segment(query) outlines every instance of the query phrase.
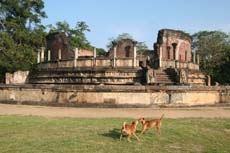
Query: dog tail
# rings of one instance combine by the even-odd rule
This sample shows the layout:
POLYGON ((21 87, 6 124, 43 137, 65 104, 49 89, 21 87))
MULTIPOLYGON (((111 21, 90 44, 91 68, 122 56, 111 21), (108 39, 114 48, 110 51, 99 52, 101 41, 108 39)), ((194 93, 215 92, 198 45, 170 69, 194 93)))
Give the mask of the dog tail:
POLYGON ((163 113, 159 120, 162 120, 164 116, 164 115, 163 113))
POLYGON ((125 129, 126 122, 123 122, 123 124, 122 128, 125 129))

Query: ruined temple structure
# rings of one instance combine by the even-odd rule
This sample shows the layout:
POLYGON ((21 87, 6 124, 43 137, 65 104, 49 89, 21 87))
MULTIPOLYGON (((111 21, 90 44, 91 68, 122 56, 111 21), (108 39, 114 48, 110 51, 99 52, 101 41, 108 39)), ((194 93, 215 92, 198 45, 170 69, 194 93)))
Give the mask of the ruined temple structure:
POLYGON ((63 34, 56 33, 46 38, 51 38, 51 40, 47 40, 47 44, 46 49, 41 49, 38 53, 38 71, 31 73, 29 80, 30 83, 65 84, 130 84, 141 83, 143 82, 144 74, 140 66, 136 56, 136 43, 132 40, 125 40, 117 42, 113 42, 113 45, 110 51, 106 57, 96 57, 96 48, 92 51, 88 51, 76 48, 74 49, 69 49, 68 43, 63 35, 63 34))
POLYGON ((147 77, 147 82, 151 84, 153 83, 158 84, 166 83, 167 84, 182 84, 199 85, 203 85, 210 84, 210 78, 202 73, 199 69, 199 55, 196 55, 194 51, 193 53, 191 48, 192 42, 192 37, 188 34, 184 32, 176 30, 167 29, 163 29, 158 32, 157 42, 154 45, 154 52, 153 59, 152 57, 150 63, 151 68, 149 69, 150 73, 146 75, 147 77), (154 79, 148 79, 148 77, 154 79))
POLYGON ((38 53, 38 70, 30 74, 29 83, 56 84, 117 84, 121 85, 134 84, 171 85, 175 84, 180 85, 180 84, 193 85, 206 85, 210 80, 209 78, 199 71, 199 56, 195 55, 191 50, 192 38, 187 34, 181 31, 165 29, 159 30, 157 41, 154 45, 154 49, 149 55, 144 57, 137 55, 136 41, 129 39, 124 39, 114 43, 105 57, 96 57, 96 48, 92 51, 82 50, 78 48, 70 48, 68 40, 63 33, 55 33, 47 36, 47 44, 46 48, 42 48, 38 53))

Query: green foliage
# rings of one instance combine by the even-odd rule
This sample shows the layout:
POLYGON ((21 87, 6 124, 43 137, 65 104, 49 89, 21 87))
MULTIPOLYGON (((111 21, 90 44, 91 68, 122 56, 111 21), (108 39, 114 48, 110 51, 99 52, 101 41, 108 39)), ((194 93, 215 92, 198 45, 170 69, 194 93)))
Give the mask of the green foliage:
POLYGON ((142 55, 147 55, 148 51, 147 53, 148 49, 148 48, 146 44, 144 43, 146 42, 138 42, 137 45, 137 54, 142 55))
POLYGON ((48 25, 48 28, 50 28, 50 33, 57 32, 64 32, 69 39, 71 47, 73 48, 77 47, 82 49, 93 50, 94 47, 90 44, 88 40, 86 39, 85 32, 90 32, 90 30, 87 24, 83 21, 77 22, 75 28, 71 28, 69 24, 65 21, 61 22, 57 22, 55 27, 51 25, 48 25))
POLYGON ((213 82, 219 82, 222 84, 230 83, 230 75, 229 71, 230 59, 229 61, 230 55, 230 36, 223 32, 219 31, 202 31, 193 35, 193 48, 196 50, 200 57, 200 66, 201 70, 212 76, 213 82))
POLYGON ((13 72, 19 70, 28 70, 32 69, 36 61, 36 52, 38 47, 44 46, 45 41, 44 38, 45 34, 43 25, 40 25, 41 18, 46 17, 44 10, 43 12, 44 5, 43 1, 31 0, 2 0, 0 3, 0 82, 2 82, 5 72, 13 72))
POLYGON ((105 56, 106 55, 106 51, 102 48, 97 48, 96 51, 97 51, 97 55, 100 56, 105 56))
MULTIPOLYGON (((11 153, 20 152, 34 152, 32 153, 41 152, 84 152, 92 153, 96 152, 105 153, 115 153, 119 152, 126 153, 146 153, 155 152, 159 153, 164 152, 168 153, 175 152, 181 153, 188 152, 230 152, 229 144, 230 140, 229 134, 230 128, 230 124, 229 119, 179 119, 163 119, 160 137, 156 133, 156 129, 151 129, 145 133, 140 137, 140 141, 137 141, 134 137, 130 137, 132 142, 127 142, 126 137, 123 137, 122 141, 119 141, 120 129, 124 121, 130 124, 133 119, 110 119, 82 119, 37 117, 25 116, 0 116, 0 136, 1 134, 0 144, 1 152, 7 152, 11 153)), ((140 132, 141 128, 140 123, 137 127, 137 136, 140 132)))

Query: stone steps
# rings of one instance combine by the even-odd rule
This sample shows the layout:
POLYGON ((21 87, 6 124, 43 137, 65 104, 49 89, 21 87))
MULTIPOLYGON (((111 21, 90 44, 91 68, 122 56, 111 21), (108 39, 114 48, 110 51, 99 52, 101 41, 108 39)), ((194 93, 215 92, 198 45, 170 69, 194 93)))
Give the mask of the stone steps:
POLYGON ((177 75, 174 71, 169 71, 166 69, 167 70, 162 70, 160 69, 155 71, 156 77, 156 84, 174 84, 176 83, 176 79, 177 75))

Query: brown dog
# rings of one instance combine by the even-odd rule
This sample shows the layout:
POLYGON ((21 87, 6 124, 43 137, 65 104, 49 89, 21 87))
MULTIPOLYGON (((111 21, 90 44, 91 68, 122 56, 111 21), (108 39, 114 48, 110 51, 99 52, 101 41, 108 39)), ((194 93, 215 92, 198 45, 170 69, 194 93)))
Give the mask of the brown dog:
POLYGON ((128 135, 127 139, 130 143, 130 139, 131 135, 134 135, 137 139, 138 141, 139 139, 136 134, 136 129, 138 122, 139 121, 133 121, 131 125, 127 124, 125 123, 127 122, 124 122, 122 128, 121 129, 120 142, 124 133, 125 134, 128 135))
POLYGON ((154 127, 155 126, 156 126, 157 132, 160 136, 161 132, 160 133, 161 122, 162 118, 163 120, 164 114, 161 114, 163 115, 159 118, 161 119, 156 119, 148 120, 148 122, 145 118, 141 118, 140 117, 139 122, 141 122, 142 126, 142 129, 140 135, 142 135, 145 131, 150 129, 154 127))

